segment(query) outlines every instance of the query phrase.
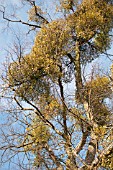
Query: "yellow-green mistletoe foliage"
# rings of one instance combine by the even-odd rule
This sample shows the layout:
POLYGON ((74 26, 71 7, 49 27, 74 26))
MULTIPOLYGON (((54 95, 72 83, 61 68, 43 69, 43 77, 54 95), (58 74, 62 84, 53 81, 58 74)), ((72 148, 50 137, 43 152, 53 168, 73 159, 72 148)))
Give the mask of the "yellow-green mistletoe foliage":
POLYGON ((97 76, 96 78, 92 80, 87 82, 85 86, 85 89, 87 89, 87 93, 90 98, 92 98, 91 101, 95 101, 93 100, 95 99, 99 101, 103 101, 102 100, 108 97, 110 97, 111 92, 110 81, 108 77, 104 76, 100 77, 102 76, 97 76))
POLYGON ((71 29, 68 25, 67 21, 61 19, 57 21, 53 21, 49 24, 41 29, 41 30, 37 35, 35 39, 35 43, 31 53, 31 55, 34 55, 36 57, 43 57, 43 59, 47 60, 51 60, 49 61, 52 62, 53 65, 58 64, 59 58, 60 57, 61 57, 68 53, 67 52, 69 48, 68 46, 68 42, 70 39, 70 33, 71 29))
POLYGON ((63 107, 59 100, 53 96, 52 95, 50 96, 42 95, 44 96, 41 96, 39 100, 38 99, 37 103, 40 107, 41 112, 42 112, 45 117, 46 118, 50 120, 52 119, 63 111, 63 107))
POLYGON ((28 12, 29 16, 29 20, 32 21, 34 21, 38 23, 38 22, 42 24, 44 24, 44 21, 42 17, 39 17, 44 15, 44 13, 39 6, 35 6, 31 8, 28 12))
POLYGON ((113 152, 112 151, 110 152, 105 156, 103 157, 102 161, 101 166, 108 169, 113 170, 113 152))
POLYGON ((113 6, 109 4, 103 0, 83 0, 83 2, 78 7, 78 8, 75 13, 70 15, 68 19, 70 20, 70 25, 73 25, 75 28, 76 33, 78 38, 82 38, 86 40, 86 41, 92 39, 92 37, 95 42, 95 46, 96 45, 99 51, 104 50, 108 47, 109 47, 110 40, 108 37, 108 33, 113 25, 113 6), (101 45, 102 41, 104 41, 103 44, 102 43, 101 45), (104 48, 103 46, 104 43, 104 48))
MULTIPOLYGON (((107 154, 103 156, 102 159, 101 166, 107 169, 113 170, 113 149, 112 149, 106 153, 107 154)), ((107 143, 108 142, 112 143, 113 139, 113 130, 112 128, 110 132, 109 130, 109 134, 106 141, 105 142, 105 147, 107 143)))
POLYGON ((25 146, 24 148, 26 151, 30 151, 35 153, 36 152, 40 151, 41 148, 42 150, 44 146, 48 143, 50 136, 49 130, 47 126, 38 118, 35 118, 30 126, 26 128, 26 136, 25 136, 23 145, 25 146))
POLYGON ((47 82, 47 78, 45 77, 47 73, 46 74, 44 67, 40 64, 39 60, 38 63, 32 56, 32 62, 29 55, 27 55, 19 62, 14 62, 10 65, 7 76, 8 76, 9 86, 12 88, 16 87, 15 88, 15 93, 20 97, 34 100, 38 97, 44 93, 47 94, 49 93, 50 86, 48 80, 47 82))
MULTIPOLYGON (((14 62, 10 65, 8 73, 8 77, 10 86, 17 86, 17 91, 15 92, 21 96, 22 98, 22 95, 25 96, 27 95, 32 96, 32 92, 33 94, 36 88, 40 95, 41 92, 44 93, 48 92, 50 80, 55 81, 57 80, 59 76, 63 76, 59 68, 61 65, 61 59, 67 52, 66 46, 70 36, 69 32, 71 28, 69 28, 64 20, 60 20, 58 21, 54 21, 49 24, 41 29, 41 31, 37 34, 34 45, 30 54, 25 56, 21 61, 14 62), (27 89, 27 93, 26 95, 26 91, 27 89)), ((37 95, 36 90, 35 92, 37 95)))
POLYGON ((97 122, 101 125, 102 125, 106 122, 109 121, 110 112, 109 110, 104 103, 103 103, 106 98, 110 98, 110 95, 112 92, 110 85, 110 81, 108 77, 104 76, 103 77, 97 76, 96 78, 92 80, 87 82, 84 88, 85 88, 85 94, 84 92, 85 99, 89 104, 92 110, 94 115, 93 115, 97 122))
POLYGON ((38 165, 42 164, 42 158, 41 154, 43 153, 45 148, 46 148, 46 146, 49 141, 50 137, 50 133, 47 125, 46 125, 37 117, 32 121, 31 125, 26 128, 26 133, 24 134, 26 134, 22 143, 20 144, 24 146, 24 150, 25 152, 29 152, 33 153, 35 157, 34 160, 34 164, 38 165))
POLYGON ((112 84, 113 86, 113 64, 111 67, 111 74, 112 84))
MULTIPOLYGON (((37 34, 35 40, 34 45, 30 53, 22 58, 21 61, 14 62, 10 65, 9 69, 8 74, 9 85, 13 87, 16 86, 16 94, 22 97, 22 95, 28 97, 34 98, 39 95, 43 93, 49 93, 51 82, 58 83, 58 79, 59 77, 63 78, 64 75, 68 75, 73 74, 69 69, 74 70, 74 60, 76 57, 76 50, 75 45, 77 44, 75 40, 79 41, 81 58, 80 60, 92 61, 93 58, 95 58, 95 53, 98 54, 98 52, 105 50, 109 47, 110 43, 109 32, 113 25, 113 20, 112 22, 113 14, 113 6, 103 0, 98 1, 96 0, 85 0, 77 7, 76 11, 69 15, 65 19, 61 19, 50 22, 49 24, 43 25, 39 32, 37 34), (64 64, 66 60, 66 56, 68 53, 72 53, 71 59, 67 56, 68 63, 72 64, 64 64), (63 74, 63 71, 66 70, 66 74, 63 74), (89 47, 92 50, 88 50, 89 47), (60 70, 62 66, 62 71, 60 70)), ((40 12, 42 11, 37 8, 40 12)), ((32 16, 31 14, 31 19, 33 19, 32 16)), ((32 13, 32 8, 31 13, 32 13)))
POLYGON ((60 8, 66 10, 67 11, 72 10, 74 3, 75 0, 60 0, 60 8))

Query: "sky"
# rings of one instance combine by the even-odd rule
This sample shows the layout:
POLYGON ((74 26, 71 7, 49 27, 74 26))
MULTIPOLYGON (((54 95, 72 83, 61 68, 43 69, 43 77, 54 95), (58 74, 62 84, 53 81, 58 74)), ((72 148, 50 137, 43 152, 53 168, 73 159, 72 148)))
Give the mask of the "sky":
MULTIPOLYGON (((15 40, 14 32, 15 34, 19 31, 20 32, 19 34, 21 38, 23 33, 26 37, 27 30, 27 27, 19 24, 15 24, 15 23, 8 25, 10 26, 8 29, 6 22, 5 23, 2 19, 2 15, 0 13, 0 63, 3 63, 5 60, 6 55, 7 57, 7 49, 12 45, 15 40)), ((104 56, 101 56, 99 60, 95 60, 92 65, 87 67, 86 70, 87 74, 89 74, 89 72, 90 68, 99 64, 101 66, 102 66, 104 72, 108 72, 111 65, 111 61, 104 56)), ((6 0, 3 2, 3 0, 0 0, 0 4, 6 4, 7 8, 8 9, 12 10, 11 7, 13 5, 15 6, 20 5, 20 0, 6 0)), ((24 8, 24 12, 22 12, 21 8, 17 11, 19 19, 21 17, 25 20, 27 16, 26 17, 26 12, 28 8, 27 7, 29 6, 25 6, 24 8)), ((54 18, 56 17, 54 12, 53 11, 53 3, 52 6, 48 0, 48 5, 45 7, 49 6, 49 11, 53 17, 54 18)), ((3 169, 0 170, 9 170, 8 167, 8 165, 7 165, 1 168, 3 169)), ((109 51, 110 54, 113 54, 113 45, 112 45, 110 50, 109 51)), ((30 39, 32 36, 32 34, 31 34, 27 36, 29 37, 27 38, 29 39, 25 38, 25 41, 30 39)), ((110 58, 113 60, 113 57, 110 58)), ((2 8, 0 5, 0 9, 2 8)), ((24 40, 23 41, 24 43, 24 40)))

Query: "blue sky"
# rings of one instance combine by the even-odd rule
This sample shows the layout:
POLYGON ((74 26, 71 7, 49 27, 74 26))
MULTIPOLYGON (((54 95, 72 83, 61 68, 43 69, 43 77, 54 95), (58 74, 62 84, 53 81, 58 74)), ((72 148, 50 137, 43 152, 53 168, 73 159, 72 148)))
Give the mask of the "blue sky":
MULTIPOLYGON (((4 60, 5 62, 5 58, 7 54, 6 49, 8 49, 9 46, 13 44, 15 38, 14 33, 16 34, 19 30, 21 35, 22 33, 22 31, 25 36, 25 40, 26 42, 26 37, 27 27, 25 26, 23 26, 19 24, 10 24, 11 27, 7 29, 7 26, 2 19, 2 17, 0 14, 0 21, 1 19, 0 24, 0 62, 1 64, 4 60)), ((100 58, 100 59, 94 61, 93 64, 93 65, 97 65, 99 63, 100 66, 102 66, 104 72, 109 71, 109 68, 111 64, 111 61, 104 56, 103 56, 101 57, 100 58)), ((18 5, 20 4, 20 0, 9 0, 11 1, 5 0, 4 3, 4 4, 6 3, 7 4, 7 8, 11 10, 11 4, 14 5, 18 5)), ((17 11, 18 15, 18 19, 21 16, 25 21, 26 17, 27 6, 23 8, 26 10, 23 12, 22 13, 21 9, 17 11)), ((55 17, 55 13, 53 11, 53 5, 55 4, 50 5, 50 1, 48 1, 48 5, 46 7, 50 6, 49 7, 49 11, 53 17, 53 18, 55 17)), ((9 170, 8 167, 8 165, 7 165, 1 168, 3 169, 0 170, 9 170)), ((109 53, 112 54, 113 54, 113 44, 110 51, 109 49, 109 53)), ((91 70, 88 68, 93 66, 88 66, 86 70, 87 70, 87 74, 89 74, 89 70, 91 70)), ((28 38, 29 41, 31 39, 29 38, 33 35, 31 33, 28 38)), ((2 1, 0 0, 0 4, 2 1)), ((113 60, 113 56, 111 59, 113 60)), ((55 2, 54 0, 53 3, 55 2)), ((21 36, 22 38, 22 35, 21 36)))

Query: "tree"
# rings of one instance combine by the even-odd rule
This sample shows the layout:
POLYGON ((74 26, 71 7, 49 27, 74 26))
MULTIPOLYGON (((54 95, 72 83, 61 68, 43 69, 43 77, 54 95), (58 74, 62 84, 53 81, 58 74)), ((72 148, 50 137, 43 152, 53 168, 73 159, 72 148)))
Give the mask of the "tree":
MULTIPOLYGON (((15 129, 15 125, 11 126, 10 133, 7 134, 3 133, 5 144, 2 144, 1 149, 4 151, 2 157, 10 150, 10 155, 8 155, 8 160, 14 158, 16 154, 25 154, 26 157, 24 161, 28 161, 30 168, 34 167, 37 169, 64 170, 62 169, 71 170, 95 170, 103 168, 113 170, 113 115, 112 107, 108 105, 110 103, 112 96, 112 90, 113 72, 111 68, 111 75, 104 75, 92 69, 90 76, 86 79, 82 68, 88 64, 92 64, 92 60, 99 58, 100 54, 105 54, 109 57, 107 50, 111 48, 113 21, 113 5, 111 0, 83 0, 82 2, 73 0, 61 0, 57 9, 65 16, 49 21, 48 16, 34 1, 26 0, 31 6, 31 8, 28 13, 30 22, 24 22, 21 20, 15 20, 5 17, 5 10, 1 10, 4 19, 9 22, 18 22, 33 28, 36 32, 34 44, 30 52, 24 55, 21 50, 16 59, 9 62, 6 66, 6 74, 3 76, 4 84, 1 98, 7 98, 11 100, 11 108, 6 109, 9 114, 11 121, 20 122, 18 125, 18 133, 15 129), (72 92, 68 91, 67 86, 71 86, 72 92)), ((20 167, 27 169, 27 166, 20 167)), ((17 48, 21 49, 21 45, 17 48)))

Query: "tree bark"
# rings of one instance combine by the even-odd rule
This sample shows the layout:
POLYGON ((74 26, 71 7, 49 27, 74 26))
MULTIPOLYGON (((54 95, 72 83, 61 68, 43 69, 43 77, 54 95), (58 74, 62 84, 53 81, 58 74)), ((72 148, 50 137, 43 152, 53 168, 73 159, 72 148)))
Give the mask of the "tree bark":
POLYGON ((76 98, 80 103, 82 100, 82 96, 83 98, 82 91, 83 93, 82 89, 83 91, 83 86, 81 74, 81 70, 80 57, 80 46, 79 41, 76 41, 76 49, 75 47, 76 56, 74 64, 75 64, 75 79, 76 89, 77 87, 76 92, 76 98))

